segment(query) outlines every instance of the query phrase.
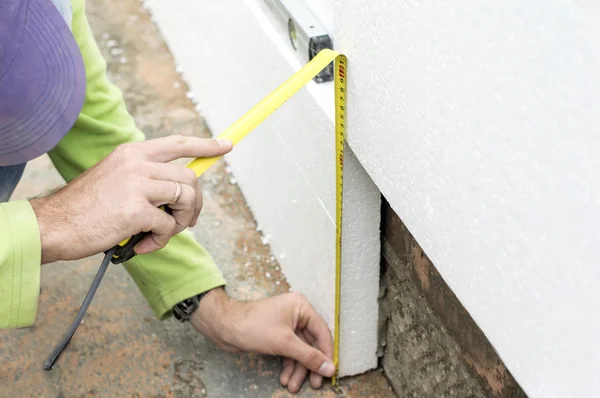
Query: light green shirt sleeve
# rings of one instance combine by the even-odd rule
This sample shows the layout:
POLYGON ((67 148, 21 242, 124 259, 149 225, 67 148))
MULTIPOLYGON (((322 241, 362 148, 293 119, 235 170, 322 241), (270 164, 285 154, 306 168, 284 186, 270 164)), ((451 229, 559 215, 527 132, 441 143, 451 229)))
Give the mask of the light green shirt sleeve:
POLYGON ((36 318, 40 288, 41 245, 37 221, 34 211, 26 199, 12 202, 0 204, 0 328, 18 328, 33 325, 36 318))
MULTIPOLYGON (((84 105, 78 119, 68 134, 49 154, 51 159, 59 172, 67 182, 73 179, 105 157, 119 145, 128 142, 145 140, 143 133, 137 129, 133 120, 126 108, 121 91, 109 82, 106 75, 106 64, 93 37, 86 17, 84 0, 72 0, 73 10, 72 30, 83 56, 86 72, 87 85, 84 105)), ((41 255, 41 246, 37 220, 28 200, 0 204, 0 297, 0 328, 9 328, 31 326, 35 321, 38 303, 41 255)), ((170 315, 173 306, 184 299, 225 284, 225 280, 208 252, 196 241, 190 231, 184 231, 171 239, 165 248, 153 253, 137 256, 124 265, 158 318, 163 320, 170 315)))
MULTIPOLYGON (((68 181, 101 160, 119 145, 127 142, 144 140, 144 134, 137 129, 133 120, 126 108, 121 91, 109 82, 106 75, 106 64, 94 39, 85 14, 85 0, 72 0, 73 10, 73 33, 83 56, 87 79, 86 97, 80 116, 70 132, 50 154, 51 158, 61 175, 68 181)), ((165 248, 154 253, 137 256, 124 265, 145 297, 157 317, 163 319, 170 315, 173 306, 186 298, 225 284, 225 280, 209 254, 194 238, 191 231, 186 230, 171 239, 165 248)))

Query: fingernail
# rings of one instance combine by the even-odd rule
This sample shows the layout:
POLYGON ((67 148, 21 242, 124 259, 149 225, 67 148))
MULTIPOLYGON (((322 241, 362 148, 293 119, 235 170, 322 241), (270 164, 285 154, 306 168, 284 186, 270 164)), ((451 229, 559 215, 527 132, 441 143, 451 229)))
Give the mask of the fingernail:
POLYGON ((220 139, 216 141, 218 142, 220 146, 227 147, 231 147, 233 145, 231 141, 229 140, 220 139))
POLYGON ((333 376, 333 375, 335 371, 335 366, 332 362, 328 361, 325 361, 320 367, 318 371, 320 374, 330 377, 328 376, 333 376))

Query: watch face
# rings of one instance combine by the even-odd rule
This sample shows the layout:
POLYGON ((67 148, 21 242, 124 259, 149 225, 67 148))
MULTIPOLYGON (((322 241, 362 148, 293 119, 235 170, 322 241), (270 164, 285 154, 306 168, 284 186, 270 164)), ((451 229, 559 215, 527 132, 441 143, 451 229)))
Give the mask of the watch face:
POLYGON ((177 304, 173 309, 173 314, 175 318, 182 322, 187 322, 195 310, 199 307, 199 300, 207 293, 202 293, 198 295, 185 300, 177 304))

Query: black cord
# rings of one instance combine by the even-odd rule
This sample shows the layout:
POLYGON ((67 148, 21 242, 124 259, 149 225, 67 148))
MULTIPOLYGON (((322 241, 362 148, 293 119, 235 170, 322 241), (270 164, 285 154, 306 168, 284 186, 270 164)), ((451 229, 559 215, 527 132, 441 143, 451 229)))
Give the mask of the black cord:
POLYGON ((62 341, 56 347, 50 356, 44 364, 44 369, 48 371, 52 369, 59 357, 66 347, 75 333, 85 314, 101 282, 116 249, 116 247, 109 250, 106 254, 92 283, 88 292, 77 314, 75 319, 69 328, 62 341))

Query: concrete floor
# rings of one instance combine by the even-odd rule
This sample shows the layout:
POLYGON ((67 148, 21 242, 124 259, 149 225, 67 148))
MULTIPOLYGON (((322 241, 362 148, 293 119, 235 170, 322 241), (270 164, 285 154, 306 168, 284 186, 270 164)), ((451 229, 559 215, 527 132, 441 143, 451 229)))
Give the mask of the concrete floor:
MULTIPOLYGON (((189 326, 172 321, 159 322, 155 319, 135 285, 123 268, 114 265, 110 268, 83 323, 54 370, 45 373, 42 364, 74 317, 96 271, 100 257, 96 256, 85 260, 47 265, 42 268, 42 289, 37 323, 34 328, 0 332, 0 397, 150 397, 287 397, 291 395, 278 384, 280 359, 253 355, 231 355, 219 351, 189 326)), ((135 0, 88 0, 88 16, 98 42, 109 63, 110 77, 123 91, 130 110, 149 138, 175 133, 202 136, 210 136, 194 105, 186 95, 187 90, 159 33, 140 3, 135 0)), ((235 297, 249 299, 288 291, 289 287, 277 263, 261 240, 254 221, 233 178, 222 161, 203 176, 204 208, 194 232, 216 259, 229 282, 228 291, 235 297)), ((335 392, 328 386, 318 392, 305 385, 298 395, 302 397, 394 397, 381 371, 377 370, 361 376, 343 380, 341 391, 335 392)), ((45 156, 29 163, 24 179, 17 189, 16 198, 30 197, 60 185, 62 181, 45 156)))

